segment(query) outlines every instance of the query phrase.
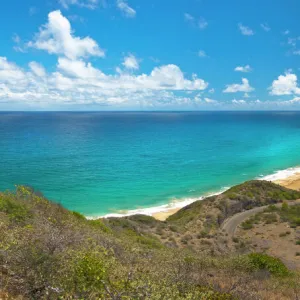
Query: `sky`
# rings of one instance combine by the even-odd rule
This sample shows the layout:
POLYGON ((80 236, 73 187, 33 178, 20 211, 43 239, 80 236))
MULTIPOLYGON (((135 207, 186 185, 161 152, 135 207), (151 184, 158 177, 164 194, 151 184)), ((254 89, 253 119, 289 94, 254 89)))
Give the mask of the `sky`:
POLYGON ((295 0, 112 0, 3 0, 0 5, 0 110, 130 110, 300 110, 300 84, 298 80, 300 69, 300 1, 295 0))

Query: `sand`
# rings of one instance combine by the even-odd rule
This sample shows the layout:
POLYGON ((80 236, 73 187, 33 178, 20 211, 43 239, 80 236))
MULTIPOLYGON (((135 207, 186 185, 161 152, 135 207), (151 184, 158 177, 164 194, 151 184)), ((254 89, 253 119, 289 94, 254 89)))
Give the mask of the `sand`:
POLYGON ((297 173, 293 175, 284 179, 280 180, 277 180, 273 182, 283 186, 287 188, 293 189, 299 191, 300 189, 300 173, 297 173))
POLYGON ((168 217, 174 214, 181 209, 179 208, 173 208, 171 209, 166 211, 160 212, 158 212, 151 215, 156 219, 161 221, 165 221, 168 217))
MULTIPOLYGON (((275 183, 285 187, 288 188, 300 191, 300 173, 296 173, 284 179, 276 180, 273 182, 275 183)), ((152 216, 156 219, 161 221, 165 221, 168 217, 174 214, 182 208, 169 208, 171 209, 165 211, 153 213, 152 216)))

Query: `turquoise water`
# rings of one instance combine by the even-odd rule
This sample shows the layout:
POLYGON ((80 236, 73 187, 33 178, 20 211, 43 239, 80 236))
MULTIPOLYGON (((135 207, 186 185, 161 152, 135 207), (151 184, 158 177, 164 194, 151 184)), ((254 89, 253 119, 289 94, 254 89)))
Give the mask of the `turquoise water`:
POLYGON ((102 215, 117 211, 156 206, 166 203, 174 199, 194 198, 263 175, 270 174, 278 170, 300 165, 300 112, 193 112, 111 113, 107 112, 85 113, 54 112, 44 113, 0 113, 0 189, 13 189, 15 184, 28 184, 41 191, 49 198, 62 204, 68 208, 91 216, 102 215))

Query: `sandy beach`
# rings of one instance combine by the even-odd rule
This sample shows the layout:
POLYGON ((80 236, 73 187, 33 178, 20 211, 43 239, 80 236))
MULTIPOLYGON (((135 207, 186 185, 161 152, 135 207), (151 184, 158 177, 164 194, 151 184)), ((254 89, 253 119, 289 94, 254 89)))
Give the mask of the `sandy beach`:
POLYGON ((275 180, 274 183, 276 183, 285 187, 288 188, 300 191, 300 173, 295 173, 295 174, 284 179, 279 180, 275 180))
MULTIPOLYGON (((283 179, 271 180, 275 183, 290 189, 299 190, 300 190, 300 172, 297 172, 290 176, 283 179)), ((174 214, 182 208, 170 208, 172 209, 160 212, 153 213, 152 216, 156 219, 161 221, 165 221, 168 217, 174 214)))

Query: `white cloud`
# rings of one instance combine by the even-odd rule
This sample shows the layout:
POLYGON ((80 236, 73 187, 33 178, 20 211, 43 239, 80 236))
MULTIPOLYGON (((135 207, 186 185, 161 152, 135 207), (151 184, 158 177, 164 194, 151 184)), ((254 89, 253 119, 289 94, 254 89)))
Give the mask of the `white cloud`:
POLYGON ((13 49, 17 52, 25 53, 26 52, 25 49, 22 44, 22 41, 19 35, 15 34, 14 34, 12 38, 12 39, 15 44, 13 47, 13 49))
POLYGON ((270 94, 273 95, 283 95, 300 94, 300 89, 298 86, 297 80, 297 76, 296 75, 289 72, 288 72, 284 74, 286 75, 280 75, 277 79, 273 81, 272 86, 268 89, 270 89, 270 94))
POLYGON ((246 72, 244 73, 250 72, 252 71, 252 67, 251 69, 250 65, 246 65, 244 66, 238 66, 233 70, 240 72, 246 72))
POLYGON ((205 18, 201 17, 197 20, 195 17, 188 13, 184 13, 184 17, 185 21, 198 28, 201 30, 204 30, 208 25, 208 23, 205 18))
POLYGON ((95 9, 97 7, 98 1, 99 0, 58 0, 58 1, 63 7, 67 9, 68 8, 72 5, 76 5, 80 7, 86 7, 84 8, 95 9))
POLYGON ((6 60, 8 59, 5 57, 0 57, 0 83, 4 83, 17 84, 19 80, 20 81, 24 80, 26 78, 25 74, 22 69, 15 64, 6 60))
POLYGON ((49 13, 48 18, 48 23, 40 28, 39 32, 36 36, 34 40, 28 43, 28 47, 33 47, 37 49, 44 50, 51 54, 65 55, 67 57, 71 59, 76 59, 80 57, 95 56, 104 57, 105 55, 104 51, 102 50, 94 40, 89 37, 82 38, 73 36, 71 26, 69 20, 63 16, 59 10, 49 13))
POLYGON ((208 22, 203 18, 201 17, 198 22, 198 24, 199 28, 203 30, 204 29, 208 26, 208 22))
POLYGON ((201 50, 198 52, 198 56, 202 58, 207 57, 208 57, 205 51, 203 50, 201 50))
POLYGON ((117 7, 123 12, 126 17, 132 18, 136 16, 136 12, 133 8, 129 6, 125 0, 117 0, 117 7))
POLYGON ((71 60, 64 58, 59 58, 58 61, 57 67, 62 73, 68 77, 74 78, 91 79, 95 79, 100 78, 105 76, 101 71, 95 68, 89 63, 85 63, 84 61, 80 60, 71 60))
POLYGON ((246 26, 242 25, 244 24, 239 23, 238 25, 239 29, 243 35, 245 35, 249 36, 254 35, 254 31, 250 28, 246 26))
POLYGON ((288 102, 292 104, 296 103, 300 103, 300 97, 294 97, 294 98, 286 102, 288 102))
POLYGON ((234 104, 246 104, 246 101, 242 99, 240 100, 233 99, 232 102, 234 104))
POLYGON ((28 70, 23 70, 15 64, 2 57, 0 60, 0 100, 11 101, 21 101, 25 103, 41 105, 70 104, 89 104, 94 103, 103 105, 136 106, 142 103, 145 105, 191 105, 195 101, 194 97, 181 97, 175 93, 182 91, 201 91, 207 88, 208 83, 194 75, 188 80, 178 66, 174 65, 165 65, 154 68, 150 74, 146 74, 134 75, 126 73, 118 73, 111 75, 106 74, 81 59, 74 60, 63 57, 58 58, 57 70, 51 73, 46 73, 43 67, 39 64, 35 62, 30 62, 28 70))
POLYGON ((19 44, 21 41, 21 39, 19 35, 15 34, 14 34, 12 38, 12 41, 13 39, 14 43, 19 44))
POLYGON ((212 94, 216 91, 215 90, 214 88, 211 88, 208 92, 212 94))
POLYGON ((267 23, 263 23, 259 25, 261 26, 261 27, 264 31, 269 32, 271 29, 267 23))
POLYGON ((283 33, 283 35, 287 35, 291 32, 289 30, 285 30, 283 33))
POLYGON ((293 54, 296 55, 300 55, 300 50, 297 50, 293 51, 293 54))
POLYGON ((204 98, 204 101, 207 103, 219 103, 217 102, 219 101, 215 100, 208 98, 204 98))
POLYGON ((230 93, 243 92, 247 93, 253 91, 254 89, 254 88, 250 86, 248 79, 244 78, 242 78, 242 84, 236 84, 226 85, 226 86, 225 90, 222 91, 225 93, 230 93))
POLYGON ((124 58, 124 62, 122 63, 126 69, 134 70, 138 70, 139 68, 139 63, 135 56, 131 54, 130 54, 124 58))
POLYGON ((34 61, 33 61, 29 63, 29 66, 31 70, 36 76, 40 77, 44 77, 46 76, 46 72, 43 66, 40 64, 34 61))
POLYGON ((188 13, 184 13, 184 17, 186 21, 191 22, 193 22, 195 19, 193 16, 188 13))

